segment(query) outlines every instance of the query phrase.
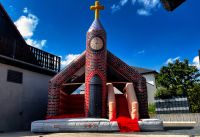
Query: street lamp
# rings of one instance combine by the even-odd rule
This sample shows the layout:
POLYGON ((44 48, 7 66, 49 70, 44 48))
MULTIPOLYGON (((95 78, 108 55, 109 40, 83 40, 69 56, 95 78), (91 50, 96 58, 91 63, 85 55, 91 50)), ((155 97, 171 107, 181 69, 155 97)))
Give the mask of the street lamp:
POLYGON ((164 8, 168 11, 173 11, 175 9, 184 2, 187 0, 160 0, 164 8))

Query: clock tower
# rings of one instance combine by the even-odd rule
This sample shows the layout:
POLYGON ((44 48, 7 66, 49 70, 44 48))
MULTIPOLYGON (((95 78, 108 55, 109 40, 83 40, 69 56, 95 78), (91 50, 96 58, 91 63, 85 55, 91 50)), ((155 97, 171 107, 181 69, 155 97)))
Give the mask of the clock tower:
POLYGON ((104 9, 104 7, 100 5, 98 1, 96 1, 94 6, 89 7, 91 10, 95 10, 95 18, 92 24, 87 33, 86 46, 86 55, 85 76, 85 111, 86 117, 101 118, 106 116, 106 98, 107 94, 106 89, 106 67, 107 59, 106 38, 106 33, 99 19, 99 11, 104 9))

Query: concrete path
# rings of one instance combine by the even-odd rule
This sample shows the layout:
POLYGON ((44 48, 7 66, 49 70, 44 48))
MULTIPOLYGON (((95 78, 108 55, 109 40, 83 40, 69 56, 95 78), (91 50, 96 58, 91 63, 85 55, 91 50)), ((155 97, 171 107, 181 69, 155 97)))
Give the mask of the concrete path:
POLYGON ((45 134, 35 134, 28 132, 18 132, 14 133, 10 133, 0 134, 0 137, 193 137, 195 136, 185 135, 160 135, 162 134, 158 135, 149 134, 133 133, 126 134, 116 133, 61 133, 45 134))
POLYGON ((157 132, 143 132, 125 133, 87 133, 83 132, 71 133, 62 133, 44 134, 35 134, 28 131, 24 132, 20 132, 6 133, 0 133, 0 137, 200 137, 200 127, 197 127, 193 129, 186 129, 172 130, 168 130, 157 132))

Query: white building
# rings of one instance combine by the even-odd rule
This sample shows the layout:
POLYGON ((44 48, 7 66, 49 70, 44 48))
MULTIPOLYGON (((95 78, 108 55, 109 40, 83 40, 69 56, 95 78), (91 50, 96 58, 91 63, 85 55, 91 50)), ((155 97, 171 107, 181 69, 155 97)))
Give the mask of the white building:
POLYGON ((40 119, 44 119, 46 115, 48 92, 48 83, 51 78, 59 71, 60 67, 60 58, 56 56, 46 52, 30 46, 26 44, 25 40, 23 38, 1 4, 0 5, 0 107, 1 105, 0 114, 0 132, 13 131, 17 131, 21 130, 30 129, 30 125, 32 121, 40 119))
POLYGON ((154 103, 154 96, 156 92, 157 88, 155 78, 156 74, 159 74, 154 70, 144 68, 134 67, 132 67, 136 70, 146 78, 147 86, 148 98, 148 102, 149 104, 154 103))

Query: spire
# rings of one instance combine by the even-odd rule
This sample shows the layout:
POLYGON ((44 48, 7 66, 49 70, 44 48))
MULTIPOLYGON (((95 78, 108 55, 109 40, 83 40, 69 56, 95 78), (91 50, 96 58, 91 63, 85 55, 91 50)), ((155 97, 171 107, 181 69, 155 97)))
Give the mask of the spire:
POLYGON ((105 31, 100 21, 96 19, 95 19, 90 27, 88 31, 89 32, 93 30, 101 30, 105 31))
POLYGON ((95 5, 91 6, 90 8, 91 10, 95 10, 95 19, 99 19, 99 14, 100 10, 104 10, 104 6, 101 6, 99 2, 100 1, 95 1, 95 5))

